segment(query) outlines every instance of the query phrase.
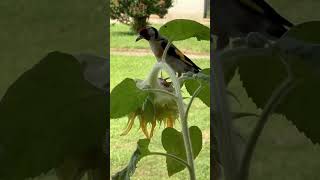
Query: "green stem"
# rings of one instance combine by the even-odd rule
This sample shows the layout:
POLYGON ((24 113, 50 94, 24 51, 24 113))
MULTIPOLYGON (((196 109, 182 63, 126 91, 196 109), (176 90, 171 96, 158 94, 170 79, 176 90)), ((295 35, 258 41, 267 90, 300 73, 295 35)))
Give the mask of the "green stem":
POLYGON ((202 84, 200 83, 199 82, 199 86, 193 94, 189 102, 188 106, 186 110, 186 114, 185 112, 186 116, 186 119, 188 119, 188 116, 189 110, 193 101, 195 98, 200 92, 202 88, 202 84))
POLYGON ((187 162, 180 158, 174 155, 166 153, 156 152, 151 152, 147 155, 160 155, 168 157, 173 159, 186 166, 189 171, 190 172, 191 172, 191 168, 187 162))
POLYGON ((190 179, 192 180, 196 180, 194 164, 194 160, 193 155, 191 142, 190 135, 187 122, 183 100, 180 90, 180 84, 178 78, 177 78, 175 73, 172 69, 166 62, 165 64, 165 58, 167 54, 167 52, 171 44, 170 40, 166 47, 162 56, 162 60, 160 63, 160 65, 169 75, 174 87, 176 96, 177 96, 177 100, 176 100, 178 108, 181 121, 182 131, 184 142, 185 147, 186 149, 186 153, 187 161, 190 167, 190 179))
POLYGON ((260 136, 264 127, 267 122, 269 117, 274 111, 280 102, 280 101, 289 91, 293 87, 292 82, 291 80, 287 79, 282 83, 278 89, 276 89, 274 93, 269 100, 265 106, 265 107, 258 122, 251 135, 242 160, 241 163, 239 174, 239 179, 242 180, 248 180, 249 176, 249 170, 253 153, 255 149, 258 139, 260 136))
POLYGON ((221 159, 221 164, 223 165, 224 171, 225 180, 237 180, 238 159, 237 152, 236 154, 234 141, 232 137, 232 126, 231 121, 232 123, 232 117, 229 109, 229 105, 227 99, 227 94, 224 79, 224 74, 222 68, 221 59, 221 53, 215 54, 212 62, 213 82, 213 89, 214 95, 212 96, 213 104, 213 108, 211 108, 211 113, 214 119, 213 124, 213 130, 217 139, 217 145, 218 153, 221 159))
POLYGON ((175 73, 170 66, 166 63, 165 58, 167 54, 167 52, 171 44, 169 41, 164 51, 162 58, 162 60, 156 64, 155 65, 152 70, 146 81, 152 86, 150 87, 156 88, 159 86, 158 81, 158 77, 159 71, 163 69, 164 70, 168 73, 173 85, 175 92, 174 96, 178 107, 179 114, 181 121, 182 132, 183 136, 186 153, 187 161, 189 169, 190 180, 196 180, 193 155, 191 142, 189 130, 187 122, 187 118, 182 95, 180 89, 180 83, 175 73))
POLYGON ((278 106, 283 98, 287 95, 294 86, 295 84, 293 80, 293 74, 291 68, 287 62, 281 56, 281 59, 283 63, 286 68, 288 75, 288 76, 280 85, 277 89, 275 89, 271 96, 268 100, 264 108, 260 118, 251 135, 250 136, 249 141, 246 147, 245 153, 244 153, 239 172, 239 179, 242 180, 248 180, 249 176, 249 170, 251 162, 252 157, 258 140, 261 134, 263 129, 267 122, 269 117, 274 111, 278 106))

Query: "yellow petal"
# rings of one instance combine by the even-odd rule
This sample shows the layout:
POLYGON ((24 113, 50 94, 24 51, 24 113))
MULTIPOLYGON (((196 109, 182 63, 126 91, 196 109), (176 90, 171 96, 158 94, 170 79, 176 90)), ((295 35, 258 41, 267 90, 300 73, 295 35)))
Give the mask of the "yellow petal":
POLYGON ((154 137, 153 136, 153 133, 156 126, 156 120, 153 120, 152 123, 152 125, 150 133, 150 138, 154 137))
POLYGON ((146 121, 144 121, 141 117, 140 121, 140 125, 141 129, 147 138, 150 139, 149 134, 147 129, 147 125, 146 121))
POLYGON ((173 128, 174 123, 174 119, 170 117, 168 117, 166 121, 167 125, 167 127, 173 128))
POLYGON ((128 133, 131 129, 134 123, 134 120, 136 116, 136 113, 132 113, 134 114, 129 115, 129 117, 126 129, 125 128, 124 132, 121 133, 121 136, 128 134, 128 133))

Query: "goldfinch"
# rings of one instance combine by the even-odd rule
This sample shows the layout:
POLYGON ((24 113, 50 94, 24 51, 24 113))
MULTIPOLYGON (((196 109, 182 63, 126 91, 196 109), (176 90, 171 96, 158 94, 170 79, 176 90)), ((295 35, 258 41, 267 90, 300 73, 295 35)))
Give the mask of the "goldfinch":
MULTIPOLYGON (((178 78, 183 73, 189 72, 198 73, 201 69, 195 64, 185 55, 178 49, 172 44, 171 44, 167 52, 167 55, 165 60, 168 65, 178 74, 178 78)), ((142 39, 144 39, 148 41, 151 49, 158 62, 161 61, 163 52, 164 52, 166 45, 167 47, 168 40, 160 35, 157 29, 153 27, 146 27, 144 28, 143 28, 139 31, 139 35, 136 40, 136 42, 142 39)))
POLYGON ((240 37, 246 36, 249 32, 257 32, 261 33, 267 37, 273 39, 280 38, 288 29, 294 25, 286 19, 281 16, 267 3, 263 0, 214 0, 213 3, 213 33, 218 36, 217 45, 217 49, 224 49, 229 43, 229 38, 240 37))

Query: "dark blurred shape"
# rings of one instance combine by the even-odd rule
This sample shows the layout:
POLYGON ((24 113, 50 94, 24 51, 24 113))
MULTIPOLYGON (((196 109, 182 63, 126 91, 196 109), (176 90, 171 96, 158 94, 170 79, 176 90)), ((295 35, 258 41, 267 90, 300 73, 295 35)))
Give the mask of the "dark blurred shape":
POLYGON ((108 132, 107 122, 108 118, 109 93, 105 91, 105 85, 108 84, 108 75, 106 66, 99 67, 107 61, 103 58, 97 58, 93 55, 83 55, 77 56, 79 61, 73 56, 65 53, 57 52, 52 52, 42 59, 40 62, 20 76, 9 88, 0 102, 0 180, 22 180, 30 177, 34 177, 47 172, 52 169, 56 169, 58 175, 61 180, 81 178, 87 171, 96 180, 106 180, 108 175, 107 164, 109 158, 106 152, 106 131, 108 132), (97 67, 97 71, 93 70, 97 67), (97 77, 104 76, 104 78, 97 77))
POLYGON ((217 45, 217 49, 224 49, 229 43, 229 38, 239 37, 243 37, 252 32, 257 32, 261 33, 269 38, 273 39, 281 37, 286 31, 287 33, 288 27, 293 27, 293 24, 281 16, 269 5, 263 0, 214 0, 212 8, 213 16, 213 33, 218 36, 217 45))
POLYGON ((107 91, 109 86, 109 79, 110 75, 107 71, 109 68, 109 60, 103 57, 97 56, 92 54, 84 53, 80 53, 78 54, 73 54, 73 55, 84 67, 84 78, 93 85, 98 88, 102 90, 107 91))

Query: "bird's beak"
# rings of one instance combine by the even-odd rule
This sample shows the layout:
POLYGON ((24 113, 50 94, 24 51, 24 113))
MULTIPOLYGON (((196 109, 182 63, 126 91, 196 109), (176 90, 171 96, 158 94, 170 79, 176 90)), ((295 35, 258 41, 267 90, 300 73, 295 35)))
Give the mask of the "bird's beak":
POLYGON ((144 38, 140 35, 139 35, 136 40, 136 42, 144 38))

